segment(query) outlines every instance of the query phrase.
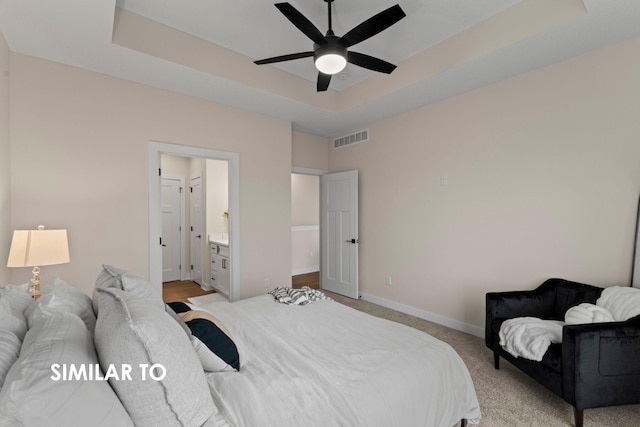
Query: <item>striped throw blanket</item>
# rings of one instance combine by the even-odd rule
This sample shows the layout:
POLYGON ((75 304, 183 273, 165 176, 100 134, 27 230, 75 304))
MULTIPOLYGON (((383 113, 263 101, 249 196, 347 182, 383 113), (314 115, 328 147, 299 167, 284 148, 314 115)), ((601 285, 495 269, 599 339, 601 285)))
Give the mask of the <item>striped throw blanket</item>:
POLYGON ((322 292, 307 286, 304 286, 299 289, 295 289, 287 287, 278 287, 269 292, 269 294, 273 295, 276 300, 281 303, 295 305, 303 305, 320 300, 332 300, 322 292))

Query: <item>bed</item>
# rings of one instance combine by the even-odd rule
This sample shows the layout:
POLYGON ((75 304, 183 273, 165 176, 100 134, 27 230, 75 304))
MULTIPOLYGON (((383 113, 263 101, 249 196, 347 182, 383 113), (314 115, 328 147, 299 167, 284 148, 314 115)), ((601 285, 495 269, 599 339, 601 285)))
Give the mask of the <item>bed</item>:
POLYGON ((196 330, 190 328, 194 320, 179 323, 185 314, 166 306, 143 279, 106 266, 97 281, 93 301, 66 284, 43 289, 43 297, 23 310, 28 326, 17 360, 7 370, 0 394, 0 425, 208 426, 368 426, 412 426, 441 427, 479 421, 481 413, 471 378, 462 360, 449 345, 413 328, 360 312, 331 300, 320 300, 304 305, 279 304, 272 295, 262 295, 233 303, 221 302, 190 304, 187 310, 215 320, 233 343, 240 363, 211 373, 195 343, 196 330), (109 381, 51 381, 51 363, 71 363, 91 365, 95 360, 104 375, 115 366, 109 381), (160 367, 153 378, 141 376, 136 368, 143 365, 160 367), (25 347, 52 335, 51 331, 61 336, 35 350, 25 347), (130 378, 118 377, 119 367, 130 366, 130 378), (84 341, 75 348, 65 342, 78 342, 79 338, 96 343, 93 349, 84 341), (68 330, 78 330, 71 337, 68 330))
POLYGON ((479 407, 471 379, 463 362, 449 345, 413 328, 363 313, 333 301, 324 300, 300 306, 277 303, 270 294, 232 303, 214 302, 201 308, 214 314, 226 324, 237 343, 239 352, 243 357, 241 370, 236 373, 208 373, 207 377, 216 406, 231 425, 244 426, 268 425, 281 426, 321 425, 370 426, 451 426, 463 419, 476 420, 480 418, 479 407))

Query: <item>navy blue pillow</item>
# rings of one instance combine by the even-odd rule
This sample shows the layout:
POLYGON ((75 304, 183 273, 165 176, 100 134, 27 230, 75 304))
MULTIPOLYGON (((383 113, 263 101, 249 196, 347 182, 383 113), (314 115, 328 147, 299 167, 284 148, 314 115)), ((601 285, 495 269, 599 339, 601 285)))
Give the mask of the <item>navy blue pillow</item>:
POLYGON ((168 302, 167 305, 168 305, 172 308, 175 313, 181 313, 189 311, 191 311, 191 309, 186 303, 182 302, 168 302))
POLYGON ((236 346, 232 339, 225 334, 216 324, 207 319, 200 318, 196 318, 186 322, 187 326, 191 329, 192 334, 208 347, 210 351, 236 370, 240 370, 240 365, 239 354, 236 346))

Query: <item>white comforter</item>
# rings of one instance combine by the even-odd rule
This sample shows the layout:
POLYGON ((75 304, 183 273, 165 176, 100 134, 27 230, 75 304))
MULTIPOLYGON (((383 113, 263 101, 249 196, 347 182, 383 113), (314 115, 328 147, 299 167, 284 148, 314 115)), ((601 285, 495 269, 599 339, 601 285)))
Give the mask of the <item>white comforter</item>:
POLYGON ((469 373, 460 357, 449 345, 413 328, 362 313, 332 301, 320 301, 304 306, 293 306, 276 303, 272 296, 267 295, 232 303, 215 302, 201 306, 225 323, 237 345, 241 361, 241 372, 207 373, 208 379, 215 403, 231 425, 240 427, 285 426, 306 427, 317 426, 450 427, 461 419, 479 420, 481 415, 479 405, 469 373))

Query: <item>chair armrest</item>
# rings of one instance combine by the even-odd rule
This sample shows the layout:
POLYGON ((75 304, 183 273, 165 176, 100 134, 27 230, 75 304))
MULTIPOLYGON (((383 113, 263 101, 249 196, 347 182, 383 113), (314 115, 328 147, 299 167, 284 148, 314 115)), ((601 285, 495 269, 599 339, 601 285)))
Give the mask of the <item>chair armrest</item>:
POLYGON ((553 310, 555 298, 555 289, 546 282, 536 289, 531 291, 490 292, 486 294, 485 340, 486 346, 493 350, 494 346, 493 322, 498 319, 508 319, 528 316, 541 318, 545 319, 550 317, 553 310))
POLYGON ((563 330, 562 355, 563 387, 563 398, 578 409, 584 409, 605 406, 640 403, 640 388, 638 384, 640 375, 640 316, 622 322, 614 322, 576 325, 564 325, 563 330))

